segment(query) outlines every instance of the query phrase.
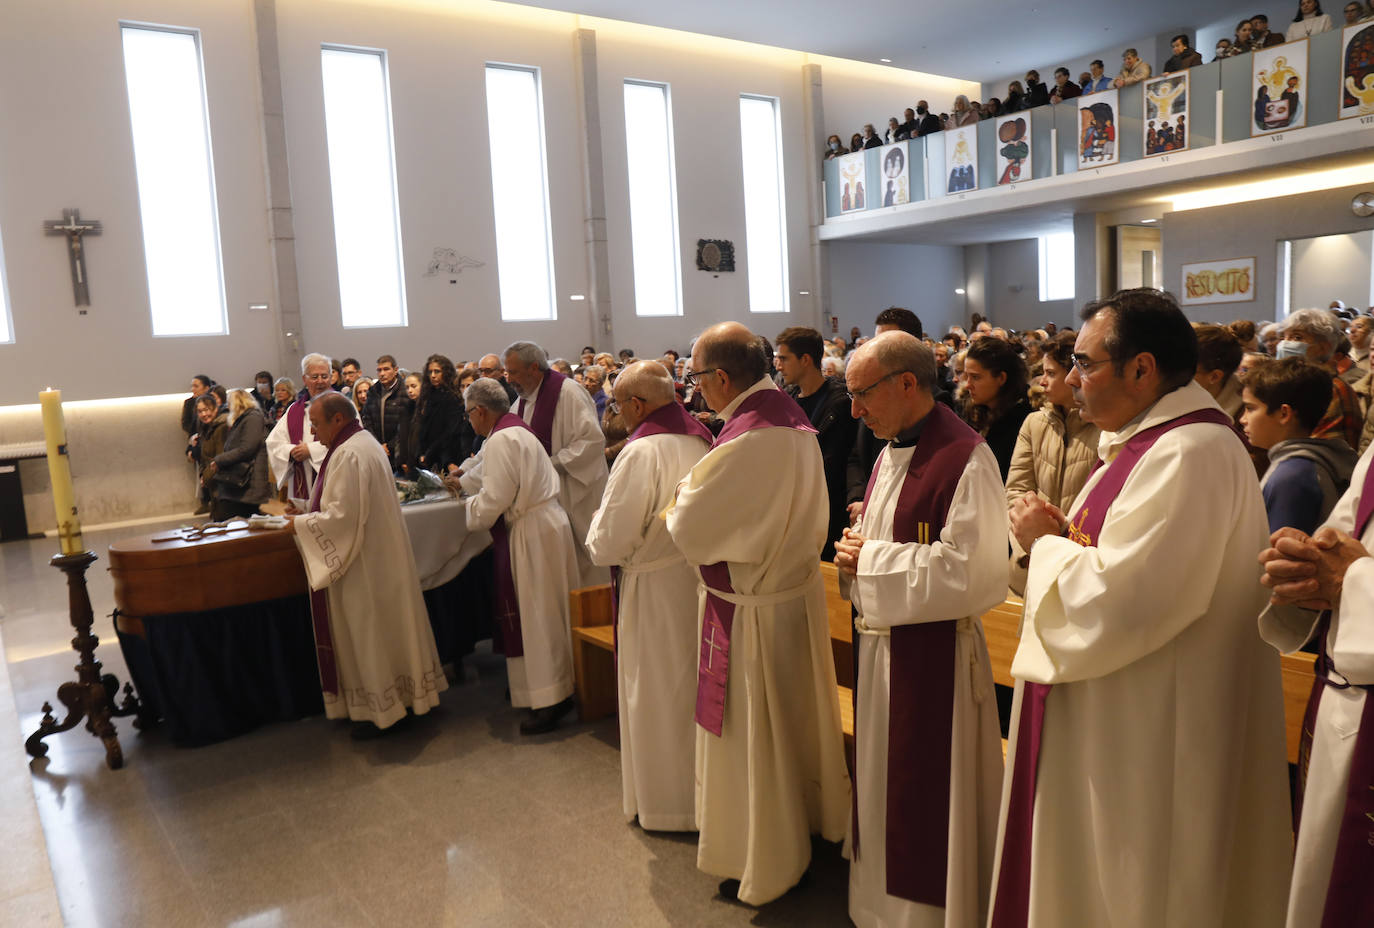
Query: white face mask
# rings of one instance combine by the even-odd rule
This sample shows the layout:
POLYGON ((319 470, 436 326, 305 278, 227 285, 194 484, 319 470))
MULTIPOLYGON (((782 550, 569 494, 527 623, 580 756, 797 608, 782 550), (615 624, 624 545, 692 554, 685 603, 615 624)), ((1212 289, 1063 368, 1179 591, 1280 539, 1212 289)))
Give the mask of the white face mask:
POLYGON ((1276 359, 1294 358, 1306 358, 1307 354, 1307 345, 1305 342, 1293 340, 1283 340, 1278 343, 1276 350, 1276 359))
POLYGON ((833 151, 838 150, 840 146, 838 141, 833 141, 829 143, 829 148, 833 151))

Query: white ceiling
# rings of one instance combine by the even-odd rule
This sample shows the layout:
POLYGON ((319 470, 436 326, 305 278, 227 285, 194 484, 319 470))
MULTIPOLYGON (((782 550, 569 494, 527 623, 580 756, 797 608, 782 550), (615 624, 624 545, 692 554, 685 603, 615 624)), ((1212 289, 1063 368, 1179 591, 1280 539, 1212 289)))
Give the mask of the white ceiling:
MULTIPOLYGON (((656 0, 513 0, 524 5, 695 32, 814 53, 873 62, 886 58, 896 67, 980 82, 998 79, 1023 68, 1038 67, 1047 77, 1055 66, 1110 47, 1173 30, 1179 23, 1194 29, 1213 19, 1218 3, 1194 0, 1152 0, 1148 3, 1122 3, 1099 0, 962 0, 938 4, 922 0, 702 0, 691 3, 656 0)), ((1294 4, 1279 4, 1285 11, 1294 4)))

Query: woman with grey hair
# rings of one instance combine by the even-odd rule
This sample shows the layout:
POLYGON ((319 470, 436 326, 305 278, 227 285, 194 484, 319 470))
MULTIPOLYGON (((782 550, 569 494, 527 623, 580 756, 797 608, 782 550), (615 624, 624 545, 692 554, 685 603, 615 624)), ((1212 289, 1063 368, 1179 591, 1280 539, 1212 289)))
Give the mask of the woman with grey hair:
POLYGON ((1282 339, 1276 347, 1276 358, 1299 357, 1326 370, 1332 376, 1333 392, 1330 406, 1315 430, 1311 434, 1311 438, 1343 437, 1352 448, 1359 448, 1364 423, 1358 400, 1352 388, 1339 374, 1333 360, 1336 347, 1344 337, 1344 331, 1337 319, 1329 310, 1307 308, 1292 312, 1282 324, 1282 339))
POLYGON ((950 115, 949 127, 960 127, 977 123, 979 119, 979 112, 970 107, 969 99, 966 95, 960 94, 954 99, 953 111, 950 115))

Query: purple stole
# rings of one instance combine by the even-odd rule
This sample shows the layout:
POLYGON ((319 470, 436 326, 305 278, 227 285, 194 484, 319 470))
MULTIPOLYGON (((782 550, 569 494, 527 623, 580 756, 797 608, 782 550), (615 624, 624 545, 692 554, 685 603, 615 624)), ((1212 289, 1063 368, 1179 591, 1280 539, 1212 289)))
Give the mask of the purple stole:
MULTIPOLYGON (((552 454, 552 427, 563 384, 568 378, 557 371, 548 369, 536 395, 536 404, 532 418, 528 425, 537 437, 547 453, 552 454), (537 401, 542 396, 545 401, 541 406, 537 401)), ((518 403, 516 413, 522 420, 527 404, 523 396, 518 403)))
MULTIPOLYGON (((305 431, 306 405, 309 400, 297 399, 286 411, 288 436, 293 446, 297 445, 304 439, 305 431)), ((289 457, 292 476, 292 496, 298 499, 306 499, 312 497, 305 463, 289 457)))
MULTIPOLYGON (((335 661, 328 601, 328 587, 310 592, 311 610, 322 690, 338 697, 339 693, 337 666, 335 661)), ((347 440, 363 428, 355 418, 341 428, 330 444, 326 455, 321 464, 309 503, 309 512, 318 512, 328 464, 335 450, 347 440)), ((304 405, 298 401, 293 407, 304 405)))
MULTIPOLYGON (((495 650, 509 658, 523 657, 523 643, 520 612, 511 567, 509 531, 502 514, 491 527, 493 541, 494 567, 496 590, 497 621, 494 638, 495 650)), ((506 428, 522 428, 533 431, 518 415, 508 412, 500 418, 487 436, 488 440, 499 431, 506 428)), ((536 409, 536 420, 540 414, 536 409)))
MULTIPOLYGON (((728 673, 730 638, 736 606, 715 593, 734 594, 727 561, 698 567, 707 593, 701 633, 697 697, 693 719, 706 731, 719 737, 722 733, 728 673)), ((779 389, 762 389, 744 399, 722 429, 713 446, 717 447, 754 429, 778 427, 816 433, 798 404, 779 389)))
MULTIPOLYGON (((689 413, 681 403, 673 401, 655 410, 646 417, 627 438, 626 443, 645 437, 660 434, 674 434, 698 437, 710 445, 714 437, 704 425, 689 413)), ((612 609, 615 620, 613 627, 613 653, 618 657, 620 567, 612 565, 610 569, 612 584, 612 609)))
MULTIPOLYGON (((1053 685, 1024 682, 1018 728, 1018 743, 1014 761, 1001 858, 990 928, 1020 928, 1028 923, 1034 805, 1039 756, 1047 699, 1053 685)), ((1217 424, 1235 434, 1233 421, 1219 409, 1200 409, 1138 432, 1128 440, 1070 520, 1066 533, 1069 539, 1087 548, 1097 545, 1108 509, 1119 495, 1136 464, 1163 435, 1179 427, 1197 423, 1217 424)), ((1103 465, 1100 459, 1094 470, 1103 465)))
MULTIPOLYGON (((1322 928, 1374 924, 1374 824, 1374 731, 1374 688, 1363 686, 1366 696, 1351 761, 1344 808, 1321 923, 1322 928)), ((1337 683, 1329 677, 1334 666, 1327 652, 1330 614, 1324 612, 1319 625, 1320 652, 1314 666, 1315 677, 1306 712, 1300 739, 1297 802, 1294 812, 1294 831, 1298 832, 1316 721, 1322 693, 1326 687, 1345 688, 1359 684, 1337 683)), ((1374 511, 1374 467, 1366 472, 1352 535, 1358 540, 1363 534, 1374 511)))
MULTIPOLYGON (((886 826, 886 890, 889 895, 941 908, 945 907, 955 675, 956 620, 892 626, 890 642, 891 657, 886 826), (890 788, 895 783, 903 784, 901 791, 890 788)), ((893 542, 930 544, 939 538, 958 484, 974 450, 984 439, 944 405, 937 402, 926 418, 897 499, 892 525, 893 542)), ((853 852, 859 854, 856 778, 854 792, 853 852)), ((864 495, 865 511, 870 501, 879 469, 876 465, 864 495)))

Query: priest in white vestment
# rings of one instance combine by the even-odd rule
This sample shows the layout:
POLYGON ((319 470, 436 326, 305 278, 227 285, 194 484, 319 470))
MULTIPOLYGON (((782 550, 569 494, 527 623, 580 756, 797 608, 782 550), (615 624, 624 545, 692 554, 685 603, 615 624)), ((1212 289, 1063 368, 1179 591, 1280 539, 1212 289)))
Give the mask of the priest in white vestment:
POLYGON ((524 735, 550 732, 572 707, 573 680, 569 594, 579 583, 574 543, 567 517, 558 501, 560 478, 530 427, 509 411, 509 398, 498 382, 483 378, 468 387, 463 397, 473 429, 485 438, 480 488, 466 502, 466 523, 469 531, 492 530, 494 544, 498 611, 497 624, 506 661, 512 706, 530 708, 529 717, 519 726, 524 735))
POLYGON ((640 361, 627 367, 616 380, 613 396, 630 436, 611 469, 600 509, 594 514, 585 543, 594 563, 611 567, 616 576, 616 656, 624 814, 627 821, 636 818, 645 830, 689 831, 695 829, 695 721, 698 576, 675 546, 660 513, 671 503, 678 484, 711 446, 712 434, 677 402, 673 380, 659 361, 640 361))
POLYGON ((326 454, 325 445, 313 437, 307 411, 309 401, 330 390, 331 359, 323 355, 311 352, 302 359, 301 365, 307 399, 296 399, 277 422, 267 437, 266 443, 269 465, 278 488, 284 487, 292 505, 303 511, 308 507, 316 474, 326 454))
POLYGON ((520 396, 516 411, 531 428, 551 459, 560 481, 558 499, 570 522, 574 539, 581 586, 603 585, 610 578, 607 570, 592 563, 584 544, 592 516, 600 504, 608 475, 605 453, 605 439, 594 403, 585 388, 572 379, 550 369, 546 352, 533 342, 515 342, 506 349, 504 356, 507 377, 520 396))
POLYGON ((709 405, 726 421, 714 447, 691 469, 666 517, 673 541, 704 578, 697 688, 697 769, 698 867, 722 878, 721 893, 756 906, 777 898, 803 878, 811 856, 811 833, 839 842, 845 833, 850 801, 823 584, 818 569, 828 518, 828 501, 821 457, 812 428, 798 405, 773 385, 760 341, 738 323, 723 323, 704 332, 693 347, 692 376, 709 405))
POLYGON ((877 460, 858 524, 836 542, 836 565, 847 580, 856 612, 855 821, 851 822, 849 915, 858 928, 980 928, 985 923, 1003 769, 1000 732, 991 668, 980 616, 1007 594, 1004 493, 998 462, 984 440, 934 397, 937 375, 934 354, 915 337, 900 331, 878 335, 853 353, 844 373, 854 409, 877 438, 890 441, 877 460))
POLYGON ((1230 420, 1194 378, 1197 352, 1196 335, 1170 295, 1141 288, 1086 306, 1069 379, 1086 419, 1102 428, 1099 451, 1102 461, 1067 515, 1031 493, 1012 504, 1012 532, 1031 555, 1020 644, 1011 667, 1016 684, 989 925, 1263 928, 1282 924, 1290 870, 1291 844, 1282 693, 1277 655, 1260 640, 1254 624, 1266 597, 1256 581, 1256 558, 1269 533, 1254 470, 1230 420))
POLYGON ((314 486, 309 512, 295 516, 290 526, 303 560, 312 593, 312 610, 326 715, 371 724, 354 727, 355 737, 369 737, 405 718, 407 709, 420 716, 439 704, 439 695, 448 685, 440 663, 387 456, 375 439, 360 427, 352 402, 333 390, 312 401, 308 410, 316 438, 328 448, 314 486))
POLYGON ((1322 527, 1310 538, 1293 528, 1280 529, 1261 558, 1266 568, 1265 583, 1274 588, 1272 603, 1260 617, 1260 630, 1265 640, 1287 654, 1311 640, 1320 647, 1316 681, 1307 710, 1300 759, 1296 849, 1287 920, 1288 928, 1367 924, 1374 918, 1374 844, 1370 844, 1374 817, 1374 705, 1369 692, 1374 683, 1374 556, 1374 470, 1368 450, 1353 473, 1351 485, 1322 527))

